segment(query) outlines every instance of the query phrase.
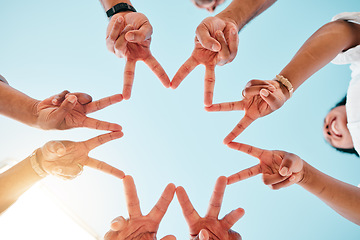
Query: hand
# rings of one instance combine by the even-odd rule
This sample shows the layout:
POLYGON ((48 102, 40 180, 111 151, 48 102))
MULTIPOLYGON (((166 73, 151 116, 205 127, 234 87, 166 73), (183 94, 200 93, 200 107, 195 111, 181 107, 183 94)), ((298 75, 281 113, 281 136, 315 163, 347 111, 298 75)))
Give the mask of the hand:
POLYGON ((126 63, 124 73, 123 95, 126 100, 130 98, 132 89, 136 62, 140 60, 145 62, 149 67, 158 77, 162 83, 167 89, 170 85, 170 81, 169 78, 164 70, 157 60, 153 56, 150 51, 151 36, 153 31, 152 27, 147 18, 144 14, 136 12, 127 12, 123 13, 119 13, 113 16, 110 21, 107 30, 106 44, 109 51, 113 52, 116 56, 126 59, 126 63))
POLYGON ((275 190, 282 188, 287 187, 295 183, 299 183, 303 179, 304 175, 303 166, 304 164, 302 159, 296 155, 288 152, 274 150, 272 151, 261 149, 248 145, 240 143, 232 142, 228 144, 230 148, 241 151, 259 159, 260 163, 252 167, 248 168, 228 177, 228 184, 230 184, 247 179, 261 173, 263 176, 263 182, 271 188, 275 190))
POLYGON ((227 111, 240 110, 245 111, 245 115, 230 133, 226 136, 224 140, 224 144, 228 144, 232 141, 239 135, 254 121, 259 118, 267 115, 280 108, 286 101, 290 96, 288 90, 278 82, 273 80, 268 81, 256 80, 250 80, 243 91, 243 95, 244 99, 240 101, 215 104, 209 107, 205 107, 206 111, 212 112, 217 111, 227 111))
POLYGON ((223 3, 226 0, 213 0, 213 1, 209 3, 205 3, 201 4, 196 1, 197 0, 192 0, 193 4, 195 5, 199 8, 204 8, 208 11, 210 12, 214 12, 217 6, 223 3))
POLYGON ((46 99, 38 103, 35 108, 35 114, 37 117, 37 124, 43 129, 57 129, 61 130, 79 127, 84 127, 101 130, 112 131, 121 131, 122 129, 120 125, 99 120, 87 117, 87 114, 98 111, 122 100, 122 95, 118 94, 92 102, 91 96, 83 93, 70 93, 66 91, 46 99))
POLYGON ((215 81, 215 65, 223 65, 232 61, 236 56, 238 45, 238 37, 236 25, 232 22, 216 17, 209 17, 204 19, 197 28, 195 40, 195 47, 190 57, 179 69, 172 80, 171 85, 173 89, 177 88, 183 80, 194 68, 200 64, 205 65, 206 71, 205 70, 204 102, 207 107, 212 104, 215 81))
MULTIPOLYGON (((133 178, 130 176, 125 176, 123 181, 127 207, 129 215, 129 219, 125 219, 121 216, 113 220, 111 224, 111 230, 107 232, 104 238, 106 240, 142 239, 147 239, 152 240, 156 239, 156 235, 161 221, 167 210, 172 200, 175 193, 175 185, 171 184, 167 185, 160 198, 151 211, 145 216, 142 215, 135 185, 133 178)), ((161 239, 163 240, 176 240, 175 236, 169 235, 161 239)))
POLYGON ((50 141, 37 151, 37 160, 44 171, 55 176, 65 179, 72 179, 81 174, 83 170, 83 166, 87 166, 104 172, 112 175, 121 179, 126 175, 122 171, 103 162, 90 157, 88 155, 91 150, 105 143, 119 138, 123 136, 123 132, 109 132, 111 133, 104 134, 82 142, 62 141, 50 141))
POLYGON ((241 208, 234 210, 225 216, 223 219, 219 220, 218 217, 220 211, 224 193, 226 187, 227 181, 226 177, 222 176, 217 179, 212 196, 211 197, 207 213, 204 218, 201 218, 191 203, 185 190, 183 187, 177 187, 176 192, 177 197, 183 212, 185 218, 189 226, 191 240, 200 239, 210 239, 233 240, 238 240, 242 237, 236 232, 230 229, 244 214, 244 210, 241 208))

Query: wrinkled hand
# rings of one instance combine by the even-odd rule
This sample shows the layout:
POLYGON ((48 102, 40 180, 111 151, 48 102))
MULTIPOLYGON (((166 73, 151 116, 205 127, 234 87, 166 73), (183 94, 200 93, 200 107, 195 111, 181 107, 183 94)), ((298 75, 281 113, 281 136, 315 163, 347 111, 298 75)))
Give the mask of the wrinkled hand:
POLYGON ((88 156, 89 152, 93 149, 105 143, 119 138, 123 136, 123 132, 110 132, 82 142, 62 141, 50 141, 37 151, 37 160, 44 171, 55 176, 65 179, 73 179, 82 173, 83 166, 87 166, 112 175, 121 179, 126 175, 120 170, 107 164, 107 163, 97 160, 88 156))
MULTIPOLYGON (((142 215, 135 185, 133 178, 128 175, 123 180, 125 194, 128 212, 129 214, 129 219, 125 219, 121 216, 113 220, 111 224, 111 230, 107 232, 104 238, 106 240, 114 240, 137 239, 144 239, 153 240, 157 239, 156 236, 160 223, 168 208, 175 194, 175 188, 174 184, 167 185, 160 198, 151 211, 145 216, 142 215)), ((169 235, 161 239, 163 240, 176 240, 175 236, 169 235)))
POLYGON ((236 232, 230 229, 244 214, 244 210, 241 208, 234 210, 225 216, 223 219, 219 220, 218 217, 220 211, 223 198, 227 182, 227 178, 223 176, 217 179, 207 212, 204 218, 200 217, 196 210, 194 208, 189 199, 188 195, 183 187, 177 187, 176 194, 184 215, 189 227, 190 235, 190 240, 201 239, 210 239, 233 240, 238 240, 242 237, 236 232))
POLYGON ((228 185, 257 175, 262 174, 264 184, 275 190, 282 188, 287 187, 302 180, 304 176, 303 165, 303 161, 301 158, 294 154, 282 151, 273 150, 273 151, 261 149, 248 145, 240 143, 232 142, 228 144, 230 148, 241 151, 259 159, 260 163, 252 167, 248 168, 228 177, 228 185))
POLYGON ((120 125, 99 120, 87 117, 87 114, 98 111, 122 100, 122 95, 118 94, 92 102, 92 97, 84 93, 70 93, 67 91, 63 91, 63 92, 46 99, 38 103, 36 107, 35 114, 37 117, 37 125, 44 129, 57 129, 61 130, 79 127, 83 127, 101 130, 112 131, 120 131, 123 129, 120 125))
POLYGON ((206 70, 205 73, 204 96, 204 102, 207 107, 212 104, 215 81, 215 65, 223 65, 232 61, 236 56, 238 45, 238 40, 237 27, 233 22, 227 21, 217 17, 208 17, 201 22, 196 31, 195 43, 195 47, 190 57, 179 69, 172 80, 171 85, 173 89, 177 88, 187 75, 196 67, 201 64, 205 66, 206 70))
POLYGON ((135 67, 137 61, 144 61, 157 76, 165 87, 170 87, 170 81, 165 71, 159 63, 153 56, 150 51, 151 36, 153 31, 152 27, 147 18, 144 14, 136 12, 126 12, 124 13, 119 13, 113 16, 110 21, 107 30, 106 44, 109 51, 113 52, 116 56, 126 59, 126 63, 124 73, 123 95, 126 100, 130 98, 133 84, 135 67))
POLYGON ((226 136, 224 140, 224 144, 227 144, 235 139, 239 135, 254 121, 259 118, 267 115, 278 109, 289 99, 290 95, 286 88, 276 81, 272 80, 268 81, 256 80, 250 80, 243 91, 243 95, 244 99, 240 101, 215 104, 211 106, 205 108, 208 112, 221 111, 227 111, 240 110, 245 111, 245 115, 230 133, 226 136))

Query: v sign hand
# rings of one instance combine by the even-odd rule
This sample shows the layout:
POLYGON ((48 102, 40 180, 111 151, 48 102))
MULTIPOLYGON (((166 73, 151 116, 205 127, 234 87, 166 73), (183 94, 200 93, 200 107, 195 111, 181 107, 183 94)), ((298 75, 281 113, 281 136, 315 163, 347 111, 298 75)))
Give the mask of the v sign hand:
POLYGON ((159 63, 153 56, 150 51, 151 36, 153 31, 151 24, 144 14, 136 12, 122 12, 124 13, 119 13, 113 16, 110 21, 107 30, 106 42, 108 50, 112 52, 118 57, 126 59, 126 63, 124 73, 123 96, 127 101, 130 98, 135 74, 135 66, 137 61, 144 61, 157 76, 167 89, 170 85, 170 80, 165 71, 159 63))
POLYGON ((171 88, 176 89, 188 74, 196 67, 201 64, 205 66, 204 103, 207 106, 211 105, 213 100, 213 95, 215 84, 215 65, 223 65, 232 61, 236 57, 238 42, 238 37, 236 25, 232 22, 223 20, 217 17, 210 17, 203 20, 203 21, 198 27, 196 31, 195 43, 195 47, 190 57, 179 69, 172 80, 171 84, 171 88))
POLYGON ((276 81, 272 81, 252 80, 247 85, 243 92, 244 99, 240 101, 222 103, 218 104, 214 104, 208 107, 205 107, 206 111, 212 112, 221 111, 229 111, 238 110, 245 111, 245 115, 230 133, 226 136, 224 140, 224 144, 228 144, 232 141, 239 135, 254 121, 259 118, 267 115, 271 113, 282 106, 289 97, 288 91, 276 81))
POLYGON ((247 169, 241 171, 228 177, 228 184, 232 184, 236 182, 241 181, 259 174, 263 174, 263 182, 267 185, 273 189, 278 189, 286 187, 299 182, 303 179, 304 175, 303 166, 304 164, 302 159, 296 155, 288 152, 274 150, 272 151, 258 148, 248 145, 240 143, 232 142, 227 145, 231 148, 248 154, 259 159, 260 163, 254 166, 247 169))
POLYGON ((37 150, 37 160, 42 169, 49 174, 65 179, 72 179, 81 174, 83 170, 83 166, 87 166, 101 171, 122 179, 125 175, 122 171, 106 163, 90 157, 88 155, 91 150, 105 143, 123 137, 123 132, 110 132, 82 142, 62 141, 51 141, 47 143, 40 150, 37 150))

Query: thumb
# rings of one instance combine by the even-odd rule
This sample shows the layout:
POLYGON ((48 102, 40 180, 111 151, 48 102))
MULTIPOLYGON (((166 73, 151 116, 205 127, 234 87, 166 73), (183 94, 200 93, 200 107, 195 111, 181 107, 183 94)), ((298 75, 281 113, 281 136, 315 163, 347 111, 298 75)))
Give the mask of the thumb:
POLYGON ((42 153, 44 157, 47 161, 54 161, 59 157, 63 156, 66 152, 66 148, 64 144, 60 141, 52 141, 48 142, 42 147, 41 148, 42 153))
POLYGON ((152 26, 148 22, 143 25, 137 30, 128 31, 125 35, 125 39, 130 42, 133 42, 140 43, 146 40, 150 39, 151 36, 153 32, 152 26))
POLYGON ((203 229, 199 232, 199 234, 193 239, 196 240, 208 240, 209 238, 209 234, 207 230, 203 229))
POLYGON ((164 237, 160 240, 176 240, 176 237, 172 235, 168 235, 164 237))
POLYGON ((285 102, 285 100, 281 99, 276 97, 275 94, 266 89, 261 89, 260 91, 260 95, 263 100, 268 104, 273 111, 279 109, 285 102))
POLYGON ((293 173, 297 173, 301 171, 303 168, 303 160, 295 154, 287 153, 284 157, 279 168, 279 174, 282 176, 289 176, 293 173))

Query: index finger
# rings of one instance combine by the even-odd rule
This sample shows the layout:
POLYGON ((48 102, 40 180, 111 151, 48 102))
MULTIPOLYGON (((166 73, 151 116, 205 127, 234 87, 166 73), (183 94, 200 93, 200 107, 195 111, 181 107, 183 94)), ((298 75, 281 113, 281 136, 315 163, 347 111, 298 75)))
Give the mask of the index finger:
POLYGON ((89 151, 105 143, 122 137, 124 133, 120 132, 111 132, 109 133, 103 134, 83 142, 89 151))
POLYGON ((158 223, 160 223, 161 220, 165 214, 174 196, 176 187, 175 186, 174 184, 168 184, 164 191, 163 192, 160 198, 156 204, 152 209, 148 215, 149 215, 151 219, 158 223))
POLYGON ((163 68, 157 60, 151 55, 144 61, 148 66, 153 71, 160 80, 165 87, 168 88, 170 85, 170 80, 168 76, 163 68))
POLYGON ((250 118, 249 116, 245 114, 244 116, 231 132, 226 136, 223 142, 226 144, 230 143, 232 141, 246 129, 255 119, 250 118))
POLYGON ((227 185, 229 185, 246 179, 250 178, 259 174, 262 172, 260 164, 258 164, 256 165, 251 167, 243 170, 239 172, 228 177, 228 180, 227 185))
POLYGON ((90 113, 95 112, 102 109, 107 107, 111 105, 119 102, 123 100, 123 96, 120 94, 116 94, 114 95, 100 99, 96 101, 94 101, 86 105, 86 113, 90 113))
POLYGON ((112 175, 121 179, 123 179, 125 176, 124 172, 102 161, 89 157, 86 163, 83 164, 85 165, 98 170, 108 174, 112 175))
POLYGON ((213 99, 213 95, 215 84, 215 65, 206 65, 205 77, 204 90, 204 102, 205 106, 210 106, 212 103, 213 99))
POLYGON ((231 102, 227 102, 218 104, 214 104, 210 106, 206 107, 205 106, 205 110, 209 112, 222 111, 227 111, 240 110, 244 110, 244 104, 243 100, 241 101, 231 102))
POLYGON ((131 97, 131 93, 134 79, 136 61, 127 59, 125 66, 124 73, 123 93, 123 96, 125 100, 127 100, 131 97))
POLYGON ((265 150, 263 149, 257 148, 250 145, 245 144, 236 142, 230 142, 230 143, 226 145, 231 148, 236 150, 241 151, 250 155, 257 158, 260 158, 262 154, 263 154, 265 150))
POLYGON ((184 188, 180 186, 176 188, 176 194, 180 205, 182 209, 183 214, 189 226, 191 226, 196 223, 197 223, 200 218, 199 214, 197 212, 194 208, 184 188))
POLYGON ((220 211, 224 194, 227 183, 227 178, 223 176, 222 176, 217 179, 209 204, 209 205, 206 216, 209 217, 216 218, 217 220, 220 211))
POLYGON ((176 89, 184 79, 195 67, 199 65, 198 61, 197 61, 192 55, 179 69, 172 80, 170 84, 170 86, 172 89, 176 89))
POLYGON ((119 124, 113 123, 108 122, 99 120, 93 118, 85 117, 85 119, 82 123, 82 126, 80 127, 83 127, 100 130, 111 131, 118 132, 122 130, 122 128, 119 124))
POLYGON ((132 177, 128 175, 129 176, 125 176, 125 178, 123 180, 125 195, 127 206, 128 211, 130 219, 135 217, 135 218, 142 215, 140 207, 139 200, 137 194, 136 187, 134 181, 132 177))

